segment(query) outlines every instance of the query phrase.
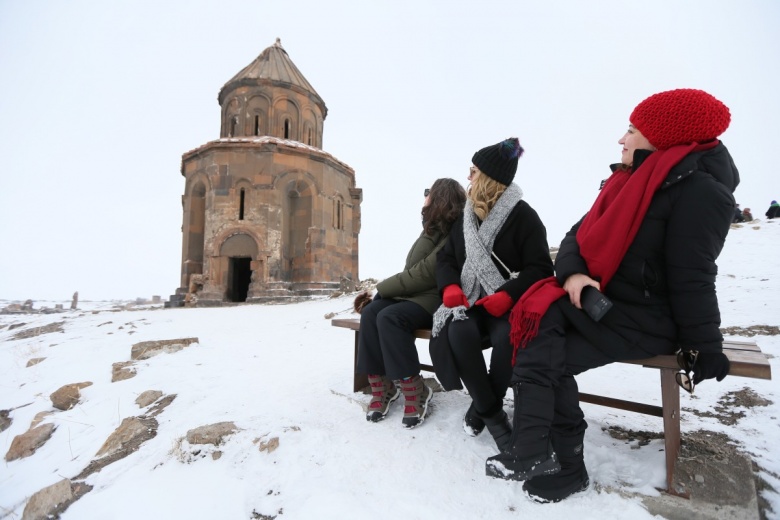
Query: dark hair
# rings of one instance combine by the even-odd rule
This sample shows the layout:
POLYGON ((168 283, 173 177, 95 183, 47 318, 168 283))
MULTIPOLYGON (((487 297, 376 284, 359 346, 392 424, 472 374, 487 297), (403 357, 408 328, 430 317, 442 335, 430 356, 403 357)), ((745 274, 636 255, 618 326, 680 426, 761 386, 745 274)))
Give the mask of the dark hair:
POLYGON ((449 233, 452 224, 462 212, 466 201, 466 192, 459 182, 450 178, 440 178, 435 181, 430 189, 429 204, 422 209, 423 228, 426 234, 431 235, 438 231, 443 234, 449 233))

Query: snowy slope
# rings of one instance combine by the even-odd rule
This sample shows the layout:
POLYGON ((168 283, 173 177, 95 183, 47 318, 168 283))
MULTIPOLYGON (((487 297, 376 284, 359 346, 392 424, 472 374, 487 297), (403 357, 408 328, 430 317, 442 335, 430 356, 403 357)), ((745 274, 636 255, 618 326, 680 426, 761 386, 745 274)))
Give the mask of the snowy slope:
MULTIPOLYGON (((643 446, 612 438, 604 429, 613 426, 633 430, 662 431, 660 419, 586 404, 586 461, 593 485, 588 491, 559 504, 542 506, 527 501, 516 484, 488 478, 484 473, 484 460, 496 450, 487 432, 476 438, 466 437, 460 423, 470 400, 464 392, 435 393, 431 414, 422 426, 411 431, 401 428, 402 406, 396 404, 384 422, 368 424, 363 415, 369 396, 351 393, 352 332, 331 327, 324 314, 351 309, 352 295, 338 298, 288 305, 250 305, 225 308, 116 310, 110 302, 81 302, 82 310, 55 314, 0 315, 0 410, 10 410, 11 426, 0 434, 4 454, 16 436, 25 432, 38 412, 53 411, 45 420, 57 426, 50 440, 29 457, 5 463, 0 471, 0 518, 20 518, 28 498, 39 489, 80 473, 123 418, 144 414, 134 401, 145 390, 158 390, 177 397, 158 417, 158 434, 134 453, 86 479, 94 488, 63 513, 63 519, 135 519, 140 518, 245 519, 277 516, 281 520, 317 518, 514 518, 524 514, 544 514, 547 519, 651 518, 639 498, 620 495, 620 489, 653 496, 666 480, 662 439, 643 446), (198 337, 200 342, 178 352, 136 362, 137 377, 111 383, 111 364, 129 360, 131 346, 138 341, 198 337), (220 446, 192 446, 182 439, 192 428, 231 420, 241 429, 220 446), (69 411, 53 410, 49 395, 64 384, 92 381, 81 393, 81 402, 69 411), (62 330, 25 339, 12 339, 19 331, 63 321, 62 330), (258 446, 276 437, 280 445, 275 451, 261 451, 258 446), (45 361, 27 368, 28 359, 45 356, 45 361), (223 455, 215 461, 211 453, 218 449, 223 455)), ((731 230, 719 263, 718 289, 724 327, 779 326, 780 272, 769 260, 779 257, 780 222, 759 222, 731 230)), ((713 411, 724 394, 749 387, 773 403, 743 411, 747 415, 732 426, 684 412, 683 431, 703 429, 726 433, 754 457, 766 482, 780 490, 780 453, 772 443, 780 424, 779 336, 752 336, 770 357, 775 380, 759 381, 733 377, 701 384, 693 397, 683 393, 683 410, 713 411)), ((657 372, 617 364, 579 376, 581 390, 660 404, 657 372)), ((767 517, 780 518, 780 495, 771 490, 762 492, 772 508, 767 517)))

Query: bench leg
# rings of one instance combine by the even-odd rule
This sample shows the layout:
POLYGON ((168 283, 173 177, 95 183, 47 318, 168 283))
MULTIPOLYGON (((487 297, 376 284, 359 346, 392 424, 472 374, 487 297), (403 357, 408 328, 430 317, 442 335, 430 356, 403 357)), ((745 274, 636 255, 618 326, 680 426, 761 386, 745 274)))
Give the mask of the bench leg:
POLYGON ((675 380, 676 369, 660 369, 661 380, 663 416, 665 447, 667 478, 667 492, 671 494, 678 494, 674 486, 674 472, 675 466, 679 453, 681 444, 680 427, 680 398, 679 387, 675 380))
POLYGON ((353 386, 353 392, 357 392, 361 390, 369 385, 367 375, 363 374, 358 374, 357 371, 358 347, 359 343, 359 332, 355 331, 354 349, 353 372, 354 377, 353 386))

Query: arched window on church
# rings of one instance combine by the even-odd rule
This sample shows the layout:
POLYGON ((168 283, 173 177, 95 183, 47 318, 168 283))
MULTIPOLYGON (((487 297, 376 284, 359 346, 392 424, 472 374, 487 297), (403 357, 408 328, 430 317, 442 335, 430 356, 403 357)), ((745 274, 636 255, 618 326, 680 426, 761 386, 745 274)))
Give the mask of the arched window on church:
POLYGON ((260 117, 259 115, 255 115, 254 120, 254 135, 259 137, 260 133, 260 117))
POLYGON ((239 197, 240 197, 239 204, 239 213, 238 220, 244 220, 245 201, 246 193, 245 189, 241 187, 239 197))
POLYGON ((238 123, 238 116, 232 116, 230 122, 230 131, 228 135, 228 137, 236 137, 237 135, 238 123))
POLYGON ((340 230, 344 229, 344 202, 339 198, 335 198, 333 208, 333 227, 340 230))
POLYGON ((291 125, 290 119, 286 118, 284 121, 283 128, 283 134, 285 139, 290 139, 291 125))

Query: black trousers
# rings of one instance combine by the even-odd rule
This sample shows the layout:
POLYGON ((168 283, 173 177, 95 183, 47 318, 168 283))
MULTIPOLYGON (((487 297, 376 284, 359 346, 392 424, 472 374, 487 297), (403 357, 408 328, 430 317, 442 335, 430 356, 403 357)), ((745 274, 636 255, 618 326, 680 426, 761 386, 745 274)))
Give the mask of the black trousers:
POLYGON ((494 317, 481 306, 473 306, 465 312, 469 319, 459 321, 451 320, 447 327, 448 338, 459 375, 473 400, 476 411, 484 415, 492 415, 500 410, 512 375, 512 367, 511 363, 512 349, 509 339, 510 326, 508 319, 508 313, 501 317, 494 317), (483 340, 486 336, 492 348, 489 369, 486 365, 482 352, 483 340))
POLYGON ((357 368, 358 373, 387 376, 394 381, 419 374, 419 360, 413 332, 418 329, 429 329, 432 325, 432 315, 418 304, 411 301, 379 298, 369 303, 362 311, 360 321, 357 368))
MULTIPOLYGON (((542 425, 541 417, 550 417, 550 410, 526 410, 528 417, 520 418, 520 424, 539 423, 538 426, 551 428, 553 432, 563 436, 581 434, 587 426, 579 404, 578 389, 574 376, 587 370, 618 361, 651 357, 652 353, 646 352, 609 328, 607 318, 598 323, 594 322, 581 311, 573 306, 566 296, 552 304, 541 320, 537 336, 525 347, 517 350, 511 381, 513 385, 519 383, 524 386, 525 394, 543 394, 551 388, 554 393, 554 412, 551 424, 542 425)), ((547 400, 535 399, 540 406, 547 400)), ((611 312, 620 313, 616 306, 611 312)))

